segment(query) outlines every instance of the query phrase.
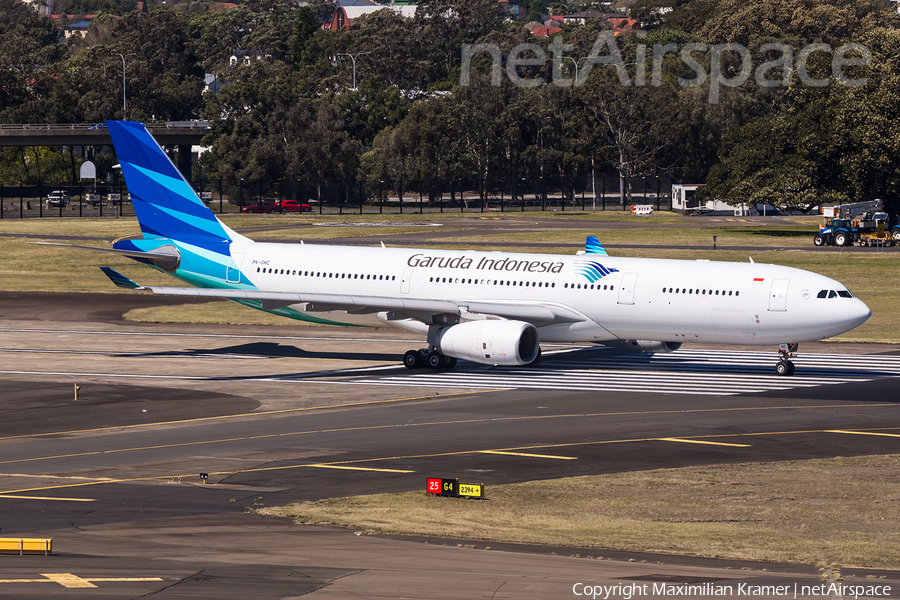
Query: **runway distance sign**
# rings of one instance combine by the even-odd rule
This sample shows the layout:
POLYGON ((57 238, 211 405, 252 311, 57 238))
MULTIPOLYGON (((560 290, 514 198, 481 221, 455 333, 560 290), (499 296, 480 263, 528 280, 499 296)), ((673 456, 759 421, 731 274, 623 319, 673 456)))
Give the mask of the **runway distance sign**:
POLYGON ((463 497, 482 498, 484 497, 484 484, 459 484, 459 496, 463 497))
POLYGON ((426 493, 449 497, 459 497, 459 479, 449 479, 427 478, 426 493))

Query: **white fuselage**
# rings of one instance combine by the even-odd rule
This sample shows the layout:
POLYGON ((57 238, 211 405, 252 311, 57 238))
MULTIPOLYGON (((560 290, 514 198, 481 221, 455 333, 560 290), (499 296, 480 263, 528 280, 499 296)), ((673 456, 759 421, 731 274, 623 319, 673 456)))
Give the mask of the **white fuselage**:
MULTIPOLYGON (((541 342, 596 342, 608 340, 653 340, 667 342, 735 343, 761 345, 812 341, 838 335, 861 325, 870 315, 869 309, 835 280, 807 271, 769 264, 608 257, 596 254, 574 256, 466 251, 233 242, 231 249, 235 264, 257 289, 298 293, 397 298, 402 303, 450 300, 472 313, 490 313, 492 303, 521 306, 523 316, 538 328, 541 342), (528 318, 549 311, 557 315, 572 315, 563 321, 528 318)), ((309 313, 345 324, 387 324, 374 310, 362 315, 342 311, 309 313)), ((311 308, 301 303, 293 307, 301 311, 311 308)))

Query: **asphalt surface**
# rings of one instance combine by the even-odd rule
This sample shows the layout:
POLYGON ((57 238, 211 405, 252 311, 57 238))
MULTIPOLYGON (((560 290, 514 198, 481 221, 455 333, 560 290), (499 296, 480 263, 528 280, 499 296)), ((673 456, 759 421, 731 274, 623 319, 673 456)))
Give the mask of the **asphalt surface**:
MULTIPOLYGON (((402 352, 421 344, 403 332, 312 327, 251 327, 140 325, 120 321, 121 312, 161 300, 143 295, 0 293, 0 537, 53 537, 52 556, 8 556, 0 561, 0 596, 19 598, 283 598, 307 595, 325 598, 558 598, 574 596, 573 585, 722 582, 761 585, 818 585, 818 571, 814 566, 757 564, 587 549, 529 547, 464 540, 387 538, 327 527, 300 526, 244 512, 249 508, 338 496, 423 489, 426 476, 455 477, 491 485, 556 477, 679 466, 900 452, 900 438, 868 433, 900 433, 900 411, 895 401, 900 359, 892 346, 812 344, 801 347, 797 379, 788 384, 770 373, 776 356, 740 348, 714 350, 710 364, 700 350, 663 356, 661 361, 619 357, 607 350, 564 352, 564 347, 546 348, 538 385, 514 374, 463 363, 450 380, 397 368, 402 352), (609 388, 607 380, 634 371, 648 381, 662 372, 670 383, 609 388), (597 371, 605 377, 592 388, 586 383, 597 371), (725 387, 739 379, 746 390, 725 387), (571 557, 604 555, 604 561, 571 557)), ((857 570, 861 577, 900 588, 900 574, 857 570)), ((621 589, 610 598, 626 598, 621 589)))

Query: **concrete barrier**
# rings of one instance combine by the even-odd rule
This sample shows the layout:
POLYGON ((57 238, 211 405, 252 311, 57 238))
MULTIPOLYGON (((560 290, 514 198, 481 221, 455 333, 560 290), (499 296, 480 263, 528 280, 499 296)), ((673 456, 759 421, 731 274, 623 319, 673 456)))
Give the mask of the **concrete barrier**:
POLYGON ((52 538, 0 538, 0 552, 8 553, 29 554, 43 553, 45 556, 52 553, 52 538))

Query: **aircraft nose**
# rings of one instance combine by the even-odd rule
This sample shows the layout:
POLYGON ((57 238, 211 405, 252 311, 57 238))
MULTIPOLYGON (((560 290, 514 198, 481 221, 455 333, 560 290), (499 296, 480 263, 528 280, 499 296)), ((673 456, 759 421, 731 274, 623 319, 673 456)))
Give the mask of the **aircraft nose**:
POLYGON ((858 299, 854 298, 853 301, 848 308, 848 317, 852 324, 853 322, 853 327, 857 327, 867 321, 871 315, 871 311, 867 305, 858 299))

